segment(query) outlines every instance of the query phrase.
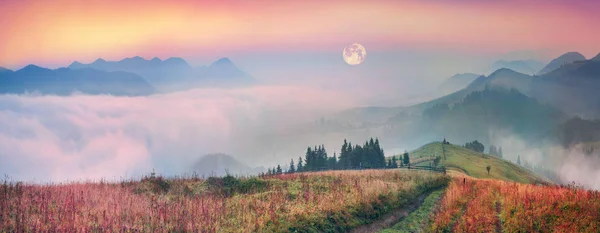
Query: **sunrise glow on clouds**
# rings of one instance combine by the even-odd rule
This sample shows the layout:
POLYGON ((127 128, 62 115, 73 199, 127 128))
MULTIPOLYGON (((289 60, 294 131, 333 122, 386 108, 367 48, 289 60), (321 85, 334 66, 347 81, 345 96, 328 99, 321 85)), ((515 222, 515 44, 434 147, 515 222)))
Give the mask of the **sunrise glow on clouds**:
POLYGON ((125 1, 88 1, 66 0, 34 1, 4 1, 0 2, 0 26, 3 30, 0 40, 0 66, 17 67, 32 63, 68 65, 73 60, 92 61, 99 57, 114 59, 138 55, 148 58, 178 56, 187 57, 218 56, 224 53, 290 52, 312 50, 339 50, 349 43, 360 42, 373 51, 395 48, 456 48, 468 50, 503 52, 526 49, 553 49, 561 51, 579 51, 588 57, 600 52, 600 33, 590 28, 600 28, 599 4, 582 1, 325 1, 125 1))

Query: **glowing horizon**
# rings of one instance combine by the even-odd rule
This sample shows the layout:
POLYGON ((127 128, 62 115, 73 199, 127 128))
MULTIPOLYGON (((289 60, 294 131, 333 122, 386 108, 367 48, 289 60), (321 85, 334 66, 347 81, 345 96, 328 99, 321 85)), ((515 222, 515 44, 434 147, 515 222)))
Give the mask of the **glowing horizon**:
POLYGON ((140 56, 145 58, 192 57, 215 57, 241 53, 317 51, 337 51, 350 43, 359 42, 372 51, 381 51, 398 48, 458 49, 481 52, 506 52, 529 49, 554 49, 562 52, 577 51, 588 57, 596 55, 600 50, 600 32, 588 28, 600 28, 600 18, 593 10, 600 10, 599 4, 580 1, 531 1, 525 2, 513 1, 493 2, 463 1, 451 3, 444 1, 391 1, 357 2, 329 1, 325 3, 316 2, 266 1, 249 2, 243 1, 130 1, 123 3, 116 1, 78 1, 74 0, 32 1, 5 1, 0 1, 0 27, 5 28, 0 41, 0 66, 15 67, 31 64, 68 64, 73 61, 92 61, 100 57, 109 60, 119 60, 125 57, 140 56))

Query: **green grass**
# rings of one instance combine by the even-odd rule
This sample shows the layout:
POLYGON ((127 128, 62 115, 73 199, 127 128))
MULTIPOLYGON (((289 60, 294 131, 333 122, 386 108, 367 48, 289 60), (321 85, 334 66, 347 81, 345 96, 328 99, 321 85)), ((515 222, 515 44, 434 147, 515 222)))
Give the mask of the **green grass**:
POLYGON ((506 160, 493 156, 476 152, 461 146, 449 144, 451 145, 443 145, 445 150, 446 160, 442 159, 441 164, 445 166, 449 169, 455 169, 463 172, 473 177, 477 178, 494 179, 524 183, 552 182, 547 179, 533 173, 525 169, 506 160), (492 167, 488 175, 486 168, 489 164, 492 167))
MULTIPOLYGON (((437 142, 433 142, 428 144, 427 144, 413 151, 409 152, 409 155, 412 161, 414 159, 421 158, 435 156, 442 156, 442 144, 437 142)), ((398 158, 396 159, 400 159, 402 158, 402 154, 397 155, 392 156, 398 158)))
POLYGON ((494 179, 524 183, 552 183, 549 179, 545 178, 525 169, 506 160, 493 156, 476 152, 458 145, 448 144, 444 145, 440 142, 434 142, 425 145, 409 153, 411 160, 431 156, 441 156, 440 166, 444 166, 448 169, 458 171, 470 176, 477 178, 490 179, 494 179), (486 168, 489 164, 491 168, 489 175, 486 168))
POLYGON ((429 196, 428 195, 425 199, 422 205, 418 209, 411 213, 406 217, 392 227, 393 228, 385 229, 380 233, 388 233, 421 232, 427 232, 423 229, 426 229, 429 223, 431 213, 435 207, 444 190, 433 191, 429 196))

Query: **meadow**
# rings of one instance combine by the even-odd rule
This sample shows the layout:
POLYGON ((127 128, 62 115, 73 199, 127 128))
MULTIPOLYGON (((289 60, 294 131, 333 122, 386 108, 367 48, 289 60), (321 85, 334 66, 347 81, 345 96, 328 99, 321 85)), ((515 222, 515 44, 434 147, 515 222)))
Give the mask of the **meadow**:
POLYGON ((449 181, 449 177, 435 173, 389 169, 387 170, 333 171, 287 174, 261 177, 239 178, 228 176, 221 178, 164 178, 152 175, 139 180, 116 182, 89 182, 58 184, 31 184, 5 181, 0 190, 0 232, 35 232, 39 231, 62 232, 229 232, 287 232, 291 231, 308 232, 344 232, 355 227, 370 223, 391 211, 401 207, 419 195, 445 187, 449 181))
POLYGON ((600 191, 586 190, 573 186, 546 186, 516 183, 497 180, 485 180, 457 177, 450 184, 435 213, 430 231, 435 232, 600 232, 600 191))
POLYGON ((552 181, 548 179, 511 162, 494 156, 473 151, 462 146, 450 144, 444 144, 440 142, 434 142, 425 145, 409 153, 412 162, 426 161, 422 164, 416 165, 429 166, 432 157, 440 157, 440 162, 439 166, 443 166, 450 171, 454 171, 465 174, 472 177, 484 179, 493 179, 531 184, 552 184, 552 181), (486 169, 487 165, 491 167, 489 174, 486 169))

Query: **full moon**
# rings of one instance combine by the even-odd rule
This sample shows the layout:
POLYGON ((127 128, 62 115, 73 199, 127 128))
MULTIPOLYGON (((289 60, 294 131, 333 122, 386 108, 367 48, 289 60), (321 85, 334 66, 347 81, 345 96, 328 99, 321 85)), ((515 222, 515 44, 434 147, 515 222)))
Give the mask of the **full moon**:
POLYGON ((343 58, 346 63, 350 65, 358 65, 362 63, 365 60, 366 56, 366 52, 365 48, 361 45, 357 43, 354 43, 350 45, 345 47, 343 51, 343 58))

